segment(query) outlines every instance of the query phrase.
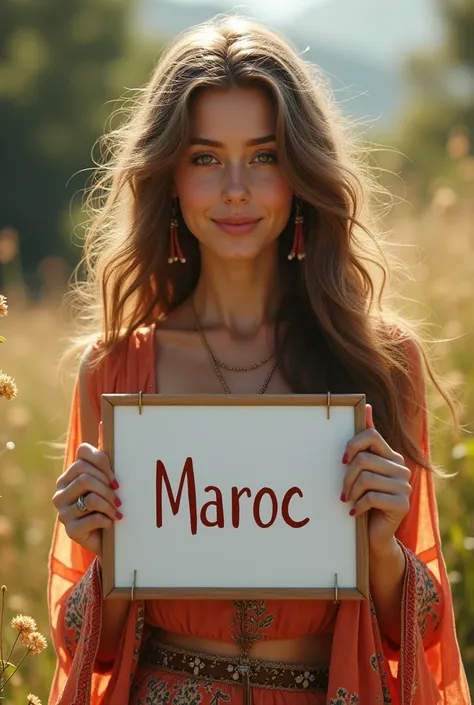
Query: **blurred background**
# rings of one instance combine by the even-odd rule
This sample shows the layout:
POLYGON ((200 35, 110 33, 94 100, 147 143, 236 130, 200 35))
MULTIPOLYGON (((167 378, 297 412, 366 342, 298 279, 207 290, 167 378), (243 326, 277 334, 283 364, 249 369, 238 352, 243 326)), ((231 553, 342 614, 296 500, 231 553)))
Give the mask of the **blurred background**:
MULTIPOLYGON (((341 111, 351 117, 367 141, 380 145, 373 158, 382 182, 397 198, 385 220, 398 254, 413 276, 398 283, 407 300, 405 314, 423 319, 430 334, 442 340, 435 348, 438 370, 458 401, 463 431, 456 437, 438 394, 430 390, 433 454, 435 461, 456 477, 438 483, 441 533, 454 597, 458 634, 465 664, 474 693, 474 369, 472 359, 474 340, 474 0, 398 0, 392 3, 375 0, 248 0, 244 3, 154 0, 3 0, 0 12, 0 292, 8 297, 9 314, 1 320, 0 333, 8 339, 1 347, 0 368, 16 379, 19 397, 11 401, 0 399, 0 583, 6 583, 4 651, 13 641, 8 621, 18 613, 31 614, 49 640, 46 599, 47 559, 55 513, 51 500, 61 468, 61 449, 51 444, 65 440, 73 378, 58 379, 57 362, 74 322, 63 301, 68 279, 81 254, 82 191, 91 177, 97 137, 120 123, 120 99, 145 83, 166 42, 177 33, 222 11, 232 11, 261 19, 284 34, 307 60, 316 63, 328 75, 341 111)), ((28 659, 6 687, 5 705, 24 703, 30 691, 46 701, 55 661, 51 645, 46 652, 28 659)))

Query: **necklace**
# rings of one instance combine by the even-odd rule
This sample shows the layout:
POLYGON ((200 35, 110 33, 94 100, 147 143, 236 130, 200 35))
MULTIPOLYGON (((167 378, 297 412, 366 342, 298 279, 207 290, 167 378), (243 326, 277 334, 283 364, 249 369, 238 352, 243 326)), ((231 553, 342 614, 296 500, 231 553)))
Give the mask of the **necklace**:
POLYGON ((194 303, 191 299, 191 303, 197 327, 199 333, 204 347, 209 357, 215 373, 219 380, 226 394, 232 394, 224 379, 220 371, 219 367, 231 371, 251 371, 260 367, 273 358, 273 362, 270 370, 261 388, 258 393, 263 394, 266 390, 273 374, 276 368, 276 360, 273 353, 269 355, 263 360, 247 367, 243 366, 233 367, 221 362, 214 354, 211 349, 200 323, 194 303))

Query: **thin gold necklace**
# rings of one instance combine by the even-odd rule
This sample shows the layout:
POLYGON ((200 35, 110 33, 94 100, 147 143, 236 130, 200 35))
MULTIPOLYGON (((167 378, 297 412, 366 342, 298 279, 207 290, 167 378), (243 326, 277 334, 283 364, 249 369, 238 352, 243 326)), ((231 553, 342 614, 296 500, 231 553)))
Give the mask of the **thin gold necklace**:
POLYGON ((196 325, 204 347, 208 355, 215 373, 219 380, 226 394, 232 394, 224 379, 220 371, 219 366, 230 371, 251 371, 260 367, 271 359, 273 358, 273 362, 270 370, 258 394, 263 394, 266 390, 273 374, 276 368, 276 360, 274 357, 273 353, 267 356, 263 361, 247 367, 234 367, 226 365, 217 359, 210 347, 201 325, 199 319, 193 300, 191 300, 191 304, 196 322, 196 325))

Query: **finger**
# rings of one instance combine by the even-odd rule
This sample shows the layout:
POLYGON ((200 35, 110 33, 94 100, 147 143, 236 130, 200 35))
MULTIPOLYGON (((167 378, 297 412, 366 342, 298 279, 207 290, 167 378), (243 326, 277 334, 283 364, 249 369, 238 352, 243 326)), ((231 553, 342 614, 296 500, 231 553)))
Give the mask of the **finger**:
MULTIPOLYGON (((122 513, 118 510, 116 506, 111 506, 111 504, 98 494, 91 492, 84 497, 84 503, 86 506, 89 513, 99 512, 108 516, 113 521, 122 519, 123 517, 122 513)), ((77 517, 84 516, 84 513, 81 513, 76 504, 73 504, 77 517)))
POLYGON ((350 464, 359 452, 369 450, 374 454, 395 461, 400 461, 404 464, 403 456, 395 452, 388 444, 375 428, 368 428, 355 436, 347 443, 343 460, 343 464, 350 464))
POLYGON ((101 529, 108 530, 112 527, 113 523, 108 517, 101 513, 92 513, 81 518, 72 520, 66 524, 66 534, 73 540, 79 543, 86 541, 94 530, 101 529))
POLYGON ((98 449, 103 452, 103 426, 102 421, 99 422, 98 437, 98 449))
POLYGON ((76 459, 84 460, 94 466, 101 470, 106 474, 109 484, 114 485, 115 477, 111 467, 110 460, 106 453, 87 443, 83 443, 78 446, 76 453, 76 459))
POLYGON ((363 495, 355 504, 350 513, 354 518, 362 515, 372 509, 380 510, 389 515, 393 515, 402 518, 408 513, 410 504, 408 495, 396 495, 370 491, 363 495))
MULTIPOLYGON (((404 464, 400 464, 369 452, 361 451, 357 455, 347 469, 343 483, 342 494, 346 501, 350 498, 355 484, 359 476, 365 471, 371 471, 370 475, 374 474, 397 479, 401 482, 409 484, 411 474, 409 469, 404 464)), ((366 481, 368 476, 364 476, 366 481)))
POLYGON ((367 428, 375 428, 375 425, 373 419, 373 409, 371 405, 370 404, 366 404, 366 424, 367 428))
POLYGON ((103 476, 98 478, 91 474, 85 472, 76 477, 66 488, 59 493, 60 497, 57 501, 58 507, 76 503, 78 497, 87 495, 94 493, 102 498, 106 503, 110 505, 112 509, 118 508, 122 504, 120 499, 110 487, 103 482, 103 476))
POLYGON ((66 527, 78 519, 87 517, 90 514, 101 513, 113 522, 120 520, 124 517, 119 510, 111 508, 110 505, 97 495, 91 493, 84 498, 84 502, 87 508, 87 512, 81 512, 75 504, 64 505, 58 512, 58 518, 66 527))
POLYGON ((88 444, 81 444, 77 449, 75 462, 71 464, 67 470, 58 478, 57 485, 58 490, 64 489, 69 484, 80 474, 84 472, 88 472, 98 478, 103 480, 105 484, 109 484, 114 489, 118 489, 118 483, 115 482, 115 477, 111 468, 108 456, 88 444))
POLYGON ((401 494, 405 494, 409 496, 411 492, 411 485, 401 477, 390 477, 381 475, 364 469, 358 476, 350 492, 347 496, 349 502, 356 503, 362 496, 368 492, 379 492, 392 495, 401 494))

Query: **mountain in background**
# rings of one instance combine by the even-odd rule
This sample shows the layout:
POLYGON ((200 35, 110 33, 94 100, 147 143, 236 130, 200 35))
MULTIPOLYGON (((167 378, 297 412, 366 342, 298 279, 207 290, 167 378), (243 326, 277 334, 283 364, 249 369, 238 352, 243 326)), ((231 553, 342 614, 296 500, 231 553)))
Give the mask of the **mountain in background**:
MULTIPOLYGON (((397 4, 379 0, 332 0, 302 11, 295 20, 281 26, 267 19, 268 24, 285 35, 305 59, 320 66, 329 78, 342 111, 358 121, 375 122, 378 127, 394 125, 406 101, 402 68, 403 59, 407 52, 435 44, 441 32, 433 0, 397 0, 397 4)), ((166 41, 191 26, 207 20, 233 6, 224 2, 188 4, 169 0, 140 0, 136 19, 140 30, 166 41)), ((264 12, 260 6, 260 18, 264 12)))
POLYGON ((314 6, 302 11, 296 19, 285 24, 285 31, 298 35, 308 43, 320 41, 338 50, 357 55, 359 59, 375 62, 380 66, 399 67, 408 52, 423 49, 437 44, 441 38, 442 26, 439 14, 436 8, 436 0, 397 0, 393 2, 386 0, 331 0, 314 6))

